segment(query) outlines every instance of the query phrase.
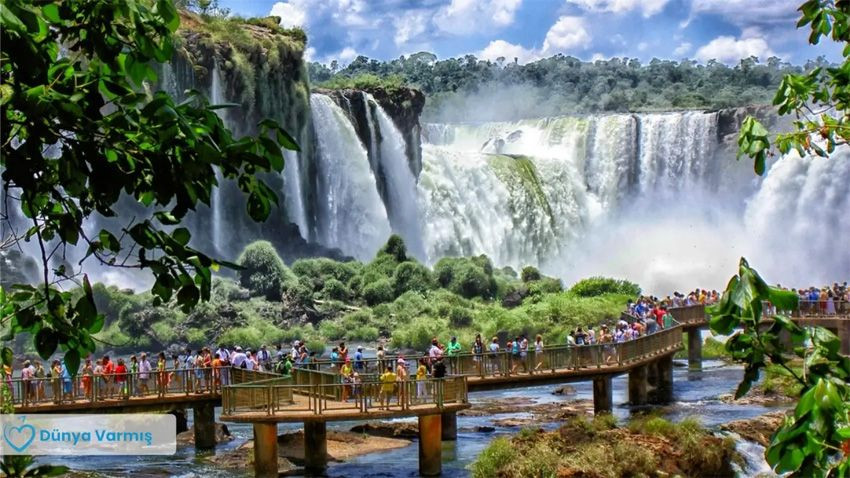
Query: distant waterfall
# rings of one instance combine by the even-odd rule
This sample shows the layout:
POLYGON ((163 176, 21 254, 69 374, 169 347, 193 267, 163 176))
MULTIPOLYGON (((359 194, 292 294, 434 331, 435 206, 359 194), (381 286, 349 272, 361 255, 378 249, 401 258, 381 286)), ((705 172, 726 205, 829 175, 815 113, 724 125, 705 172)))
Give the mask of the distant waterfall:
POLYGON ((338 248, 361 259, 371 259, 390 234, 391 229, 385 208, 377 191, 375 178, 369 164, 368 156, 345 112, 330 97, 314 93, 311 97, 311 113, 317 133, 317 141, 314 159, 317 171, 318 197, 318 209, 317 226, 320 242, 325 246, 338 248))
MULTIPOLYGON (((224 232, 226 219, 223 216, 224 206, 223 201, 224 193, 223 189, 224 179, 222 174, 217 167, 215 173, 217 182, 220 186, 213 189, 210 207, 212 212, 211 231, 212 242, 218 254, 222 254, 224 250, 225 244, 224 232)), ((210 100, 212 104, 222 104, 227 102, 222 89, 221 72, 216 61, 211 75, 210 100)), ((217 109, 216 112, 225 124, 230 126, 226 109, 217 109)))

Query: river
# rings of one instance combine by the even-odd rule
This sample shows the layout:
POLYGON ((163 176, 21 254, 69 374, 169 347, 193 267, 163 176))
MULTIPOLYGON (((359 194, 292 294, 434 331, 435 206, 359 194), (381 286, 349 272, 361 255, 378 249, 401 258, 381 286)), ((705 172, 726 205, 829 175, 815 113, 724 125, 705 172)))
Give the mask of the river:
MULTIPOLYGON (((705 426, 712 427, 734 420, 751 418, 775 409, 757 405, 739 405, 725 403, 717 399, 718 395, 729 393, 742 377, 742 367, 716 361, 706 360, 702 372, 688 372, 685 362, 677 361, 674 371, 674 403, 660 409, 665 416, 675 421, 688 417, 698 417, 705 426)), ((51 457, 43 462, 68 465, 74 470, 88 472, 86 476, 107 477, 121 477, 131 475, 135 477, 244 477, 253 476, 252 470, 222 470, 198 459, 192 446, 179 447, 176 456, 104 457, 51 457)), ((518 428, 496 427, 493 433, 470 432, 477 426, 491 426, 494 418, 526 417, 527 414, 500 415, 496 416, 458 416, 458 441, 443 443, 443 477, 467 477, 470 473, 466 468, 495 436, 516 434, 518 428)), ((418 444, 414 442, 405 448, 365 455, 344 463, 331 463, 328 470, 329 477, 418 477, 418 444)), ((572 383, 577 393, 564 396, 552 395, 555 385, 549 385, 494 391, 471 392, 469 396, 472 403, 513 397, 530 398, 539 403, 580 399, 592 399, 592 382, 572 383)), ((741 475, 752 476, 769 470, 762 457, 763 449, 756 444, 741 442, 738 447, 748 463, 741 475)), ((627 400, 627 375, 613 379, 613 396, 616 407, 613 414, 620 420, 628 419, 630 411, 624 404, 627 400)), ((218 451, 234 449, 252 437, 251 425, 227 424, 235 439, 218 447, 218 451)), ((331 423, 328 428, 346 430, 353 426, 352 422, 331 423)), ((281 432, 298 429, 298 424, 283 424, 278 427, 281 432)), ((546 429, 557 427, 557 422, 543 425, 546 429)))

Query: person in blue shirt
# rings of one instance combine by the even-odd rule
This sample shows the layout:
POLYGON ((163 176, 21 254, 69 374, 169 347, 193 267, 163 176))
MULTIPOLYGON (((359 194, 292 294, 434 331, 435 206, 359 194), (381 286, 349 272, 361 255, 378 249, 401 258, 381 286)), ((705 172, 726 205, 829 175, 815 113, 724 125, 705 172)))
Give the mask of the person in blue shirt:
POLYGON ((363 346, 358 346, 356 351, 354 355, 354 367, 358 372, 362 372, 365 368, 365 364, 363 360, 363 346))
POLYGON ((339 357, 338 348, 334 347, 330 355, 331 367, 332 369, 336 369, 338 365, 339 359, 339 357))

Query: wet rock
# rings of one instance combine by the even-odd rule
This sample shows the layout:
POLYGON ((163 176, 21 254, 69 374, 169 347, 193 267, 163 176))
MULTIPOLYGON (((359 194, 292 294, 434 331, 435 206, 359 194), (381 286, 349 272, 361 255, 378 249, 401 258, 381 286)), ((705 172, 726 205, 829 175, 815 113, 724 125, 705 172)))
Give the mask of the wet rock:
POLYGON ((788 412, 784 411, 777 411, 768 413, 751 419, 739 420, 734 421, 721 425, 721 429, 736 433, 746 440, 756 442, 764 446, 769 445, 773 433, 780 427, 788 412))
MULTIPOLYGON (((230 441, 234 438, 230 433, 226 425, 222 423, 215 423, 215 433, 216 443, 218 444, 230 441)), ((192 428, 177 434, 177 441, 178 445, 194 445, 195 440, 194 431, 194 425, 192 428)))
POLYGON ((490 433, 495 432, 495 428, 491 426, 477 426, 476 428, 475 426, 475 431, 479 433, 490 433))
POLYGON ((355 426, 350 429, 350 432, 380 437, 410 439, 416 439, 419 435, 418 425, 416 423, 404 422, 369 422, 364 424, 355 426))
POLYGON ((493 425, 500 427, 522 427, 530 425, 536 422, 534 419, 528 418, 506 418, 502 419, 497 419, 493 421, 493 425))
POLYGON ((552 394, 557 395, 571 395, 576 393, 576 389, 572 386, 570 385, 563 385, 553 390, 552 394))

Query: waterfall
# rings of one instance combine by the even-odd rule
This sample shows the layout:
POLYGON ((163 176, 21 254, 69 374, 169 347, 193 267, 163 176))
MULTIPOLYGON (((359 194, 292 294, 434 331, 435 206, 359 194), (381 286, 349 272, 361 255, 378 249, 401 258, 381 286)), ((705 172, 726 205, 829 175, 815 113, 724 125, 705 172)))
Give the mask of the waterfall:
MULTIPOLYGON (((379 141, 375 126, 375 122, 373 116, 373 108, 381 108, 368 93, 361 92, 366 110, 365 115, 369 135, 368 150, 368 155, 373 171, 378 171, 380 162, 379 141)), ((382 135, 384 131, 383 125, 381 125, 382 135)))
POLYGON ((320 94, 311 94, 311 113, 317 134, 317 141, 315 155, 318 205, 317 224, 319 240, 324 246, 337 248, 360 259, 371 259, 390 234, 391 229, 386 210, 377 190, 375 177, 370 167, 367 154, 345 112, 328 96, 320 94))
MULTIPOLYGON (((411 254, 421 259, 425 259, 425 254, 421 238, 420 216, 416 196, 417 189, 416 180, 409 166, 405 150, 406 146, 404 139, 401 133, 386 113, 371 96, 367 94, 366 105, 373 104, 380 132, 380 152, 379 156, 380 169, 384 175, 386 208, 393 231, 402 236, 411 254)), ((376 148, 375 133, 370 107, 367 112, 372 140, 371 148, 376 148)))
MULTIPOLYGON (((225 222, 223 215, 224 206, 223 201, 223 176, 219 169, 215 168, 216 181, 219 186, 213 189, 210 207, 212 212, 211 231, 210 230, 213 246, 219 255, 223 254, 225 242, 224 234, 225 222)), ((210 100, 212 104, 222 104, 227 102, 223 93, 221 83, 221 73, 217 61, 216 61, 211 75, 210 100)), ((217 109, 216 112, 225 124, 230 127, 226 109, 217 109)))

